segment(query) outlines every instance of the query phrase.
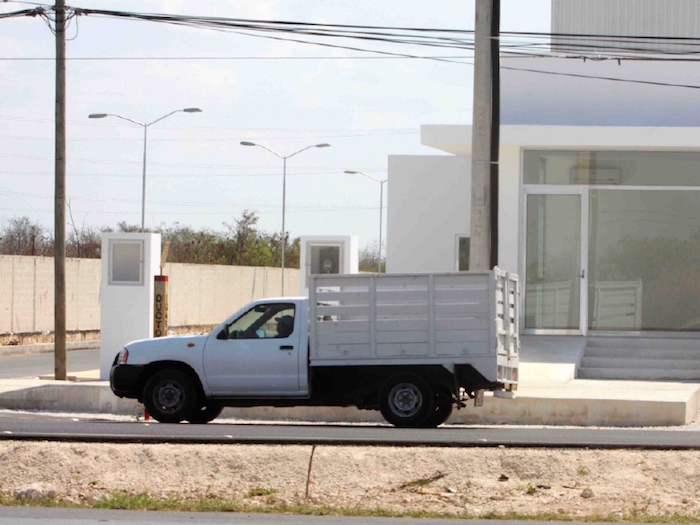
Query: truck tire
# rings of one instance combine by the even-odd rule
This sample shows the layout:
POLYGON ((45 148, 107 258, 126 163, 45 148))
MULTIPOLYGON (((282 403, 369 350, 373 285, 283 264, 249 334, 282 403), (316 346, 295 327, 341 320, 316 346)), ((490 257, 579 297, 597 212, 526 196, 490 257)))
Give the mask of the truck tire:
POLYGON ((435 398, 434 409, 428 416, 421 426, 425 428, 435 428, 447 421, 451 414, 453 409, 452 394, 447 388, 435 388, 435 398))
POLYGON ((418 375, 409 373, 403 373, 392 376, 385 381, 380 390, 379 397, 380 410, 384 418, 391 424, 397 427, 410 427, 415 428, 420 427, 433 410, 434 406, 434 395, 428 383, 418 375))
POLYGON ((224 407, 222 405, 214 404, 208 404, 203 407, 198 411, 193 412, 187 419, 188 422, 192 424, 205 424, 212 421, 218 417, 222 412, 224 407))
POLYGON ((197 393, 192 381, 186 374, 178 370, 166 369, 157 372, 150 377, 145 386, 143 396, 145 408, 153 418, 162 423, 178 423, 189 418, 197 407, 197 393))

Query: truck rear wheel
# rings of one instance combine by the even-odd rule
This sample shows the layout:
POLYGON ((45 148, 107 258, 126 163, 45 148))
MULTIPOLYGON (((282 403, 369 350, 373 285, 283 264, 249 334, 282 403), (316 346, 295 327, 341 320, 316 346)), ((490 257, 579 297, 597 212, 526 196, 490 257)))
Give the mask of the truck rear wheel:
POLYGON ((434 395, 428 383, 418 375, 409 373, 395 375, 386 380, 380 390, 379 396, 380 410, 384 418, 390 423, 398 427, 420 427, 433 410, 434 406, 434 395))
POLYGON ((428 416, 421 426, 425 428, 435 428, 447 421, 451 414, 453 407, 452 394, 447 388, 435 388, 435 402, 433 411, 428 416))
POLYGON ((178 423, 189 418, 195 410, 197 394, 192 381, 186 374, 178 370, 166 369, 157 372, 150 377, 145 386, 143 396, 145 408, 153 418, 162 423, 178 423))

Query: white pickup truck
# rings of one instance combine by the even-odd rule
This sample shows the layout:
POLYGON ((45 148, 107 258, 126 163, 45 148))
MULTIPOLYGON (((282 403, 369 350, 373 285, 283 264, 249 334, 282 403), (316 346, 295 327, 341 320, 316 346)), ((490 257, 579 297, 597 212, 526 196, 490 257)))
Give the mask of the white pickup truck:
POLYGON ((379 410, 388 422, 399 427, 435 427, 446 421, 455 405, 461 408, 467 398, 483 399, 483 390, 513 390, 517 389, 519 348, 518 325, 519 294, 517 276, 496 269, 492 271, 430 274, 311 275, 309 297, 263 299, 251 303, 221 323, 209 335, 168 337, 130 342, 115 358, 109 381, 116 396, 139 399, 153 418, 164 423, 182 422, 205 423, 216 418, 224 407, 280 406, 355 406, 360 409, 379 410))

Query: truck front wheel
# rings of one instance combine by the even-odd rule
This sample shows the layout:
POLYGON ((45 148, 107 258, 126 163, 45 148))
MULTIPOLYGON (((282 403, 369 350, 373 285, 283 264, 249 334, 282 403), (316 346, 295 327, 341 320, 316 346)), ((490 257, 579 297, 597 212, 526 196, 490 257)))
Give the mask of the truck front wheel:
POLYGON ((222 412, 224 407, 221 405, 209 403, 197 411, 193 411, 191 415, 187 419, 190 424, 205 424, 210 422, 217 418, 222 412))
POLYGON ((178 423, 189 418, 192 414, 196 407, 197 395, 192 381, 186 374, 178 370, 167 369, 159 371, 152 375, 145 385, 143 397, 145 408, 153 418, 162 423, 178 423))
POLYGON ((434 395, 428 383, 419 376, 411 373, 393 375, 382 386, 379 394, 380 410, 384 418, 391 424, 398 427, 420 427, 434 408, 434 395))

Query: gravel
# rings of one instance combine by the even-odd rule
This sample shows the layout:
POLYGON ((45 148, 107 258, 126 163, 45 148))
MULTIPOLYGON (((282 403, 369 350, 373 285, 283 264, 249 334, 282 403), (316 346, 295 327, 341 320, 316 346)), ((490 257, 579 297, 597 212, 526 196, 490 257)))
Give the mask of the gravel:
MULTIPOLYGON (((309 485, 310 503, 337 507, 378 508, 459 513, 467 510, 472 516, 513 511, 522 514, 550 513, 579 517, 598 515, 630 518, 671 515, 697 516, 700 511, 700 451, 667 451, 493 448, 421 448, 318 446, 315 450, 309 485)), ((0 493, 23 497, 39 494, 70 503, 91 503, 115 492, 187 499, 215 496, 252 504, 291 503, 303 501, 312 446, 250 445, 159 445, 0 441, 0 493)), ((95 414, 52 414, 45 417, 97 418, 95 414)), ((134 417, 98 415, 102 419, 134 421, 134 417)), ((696 432, 696 424, 672 429, 696 432)))

